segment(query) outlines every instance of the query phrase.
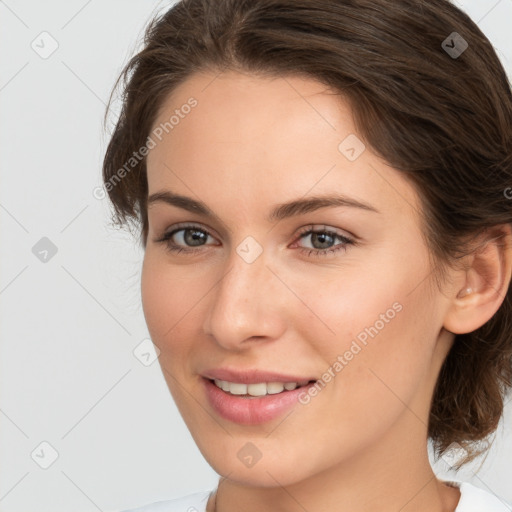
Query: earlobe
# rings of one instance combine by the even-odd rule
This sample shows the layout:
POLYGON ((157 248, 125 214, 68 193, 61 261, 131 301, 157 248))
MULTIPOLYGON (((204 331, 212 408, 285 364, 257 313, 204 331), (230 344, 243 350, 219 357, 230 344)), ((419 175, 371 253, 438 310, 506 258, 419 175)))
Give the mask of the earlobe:
POLYGON ((512 230, 510 224, 495 226, 492 230, 488 230, 478 238, 476 248, 470 257, 469 264, 465 271, 461 287, 459 279, 458 286, 454 288, 454 297, 445 317, 443 327, 450 332, 456 334, 470 333, 479 328, 492 318, 502 304, 508 290, 511 279, 512 267, 512 230))

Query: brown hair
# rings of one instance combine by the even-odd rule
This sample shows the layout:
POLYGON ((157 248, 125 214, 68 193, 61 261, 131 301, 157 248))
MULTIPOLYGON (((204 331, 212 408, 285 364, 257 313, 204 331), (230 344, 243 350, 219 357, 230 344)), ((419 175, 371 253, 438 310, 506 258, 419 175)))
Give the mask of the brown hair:
MULTIPOLYGON (((140 225, 140 240, 145 248, 148 230, 146 158, 139 158, 126 173, 126 162, 146 143, 161 104, 174 89, 196 71, 236 70, 268 76, 303 75, 327 84, 350 102, 360 135, 373 151, 410 180, 422 199, 424 229, 437 274, 443 274, 444 264, 454 264, 468 249, 468 238, 499 224, 512 222, 511 202, 504 192, 512 183, 512 95, 507 76, 489 40, 466 14, 445 0, 184 0, 150 21, 145 34, 143 49, 128 62, 115 85, 123 80, 122 108, 103 162, 104 183, 114 206, 113 219, 119 225, 140 225), (464 40, 468 45, 461 55, 450 54, 450 48, 463 48, 464 40)), ((496 430, 503 411, 504 396, 512 384, 512 302, 510 288, 499 310, 487 323, 471 333, 458 335, 441 369, 432 400, 428 429, 437 457, 456 441, 469 453, 459 466, 484 452, 475 446, 496 430)))

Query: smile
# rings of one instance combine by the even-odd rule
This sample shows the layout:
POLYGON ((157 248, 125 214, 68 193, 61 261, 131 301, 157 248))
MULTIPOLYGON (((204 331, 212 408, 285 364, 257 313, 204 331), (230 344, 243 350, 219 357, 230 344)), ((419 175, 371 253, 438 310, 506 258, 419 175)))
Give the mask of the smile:
POLYGON ((256 425, 268 422, 278 418, 290 409, 299 403, 299 396, 313 386, 316 381, 284 382, 268 382, 246 384, 207 378, 203 377, 202 380, 207 400, 214 413, 226 420, 241 425, 256 425))
POLYGON ((247 398, 264 396, 268 394, 278 394, 287 391, 291 391, 297 388, 302 387, 313 381, 289 382, 285 383, 281 382, 267 382, 248 384, 231 382, 214 378, 215 385, 227 393, 234 395, 247 397, 247 398))

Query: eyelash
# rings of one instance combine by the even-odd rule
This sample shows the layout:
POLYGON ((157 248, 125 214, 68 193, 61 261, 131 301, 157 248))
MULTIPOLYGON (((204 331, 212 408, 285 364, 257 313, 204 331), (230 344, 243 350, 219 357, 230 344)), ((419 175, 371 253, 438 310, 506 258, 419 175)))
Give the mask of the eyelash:
MULTIPOLYGON (((326 256, 330 253, 336 253, 340 251, 346 251, 349 245, 357 245, 354 240, 327 229, 314 230, 312 226, 307 226, 300 231, 299 236, 299 240, 304 237, 311 234, 325 234, 341 240, 344 244, 338 244, 338 248, 318 249, 299 248, 298 250, 302 253, 308 252, 307 257, 311 257, 312 252, 315 257, 319 257, 326 256)), ((178 232, 186 230, 198 231, 207 235, 212 236, 208 231, 195 225, 184 225, 164 234, 160 239, 154 240, 158 243, 165 243, 167 250, 175 254, 182 253, 194 253, 201 249, 184 248, 179 246, 171 241, 172 236, 178 232)))

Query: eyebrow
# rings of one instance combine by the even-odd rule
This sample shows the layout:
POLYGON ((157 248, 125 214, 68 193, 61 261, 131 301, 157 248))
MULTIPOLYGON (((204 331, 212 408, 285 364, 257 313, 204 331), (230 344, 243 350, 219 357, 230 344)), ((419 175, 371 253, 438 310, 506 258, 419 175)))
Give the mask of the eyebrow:
MULTIPOLYGON (((343 195, 323 195, 297 199, 275 205, 266 219, 270 222, 279 221, 283 219, 308 213, 324 208, 331 207, 351 207, 373 212, 380 213, 376 208, 369 204, 343 195)), ((210 218, 214 218, 217 216, 203 202, 168 191, 160 191, 150 195, 148 199, 148 206, 157 203, 164 203, 210 218)))

